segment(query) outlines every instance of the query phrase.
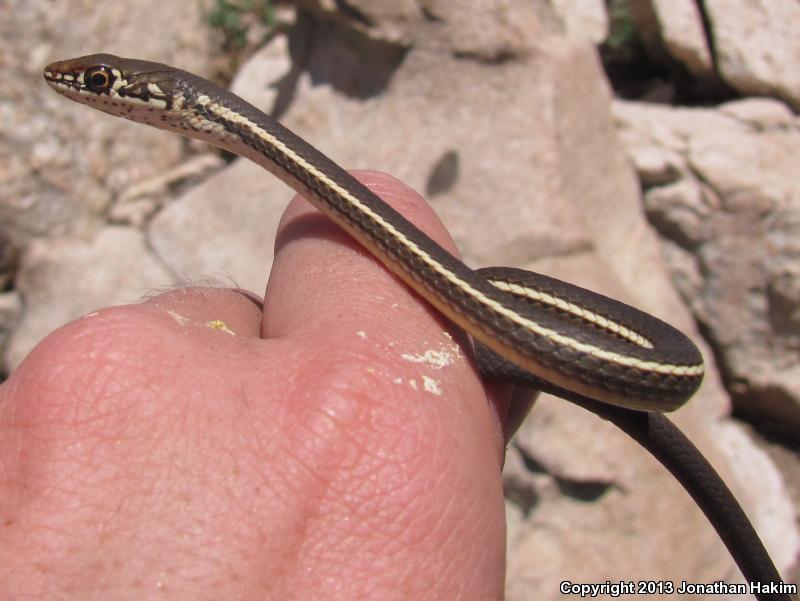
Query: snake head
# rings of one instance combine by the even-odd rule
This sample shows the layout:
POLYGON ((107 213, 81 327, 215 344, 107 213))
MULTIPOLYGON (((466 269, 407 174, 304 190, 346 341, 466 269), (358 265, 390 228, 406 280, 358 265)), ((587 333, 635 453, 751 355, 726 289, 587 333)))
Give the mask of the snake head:
POLYGON ((108 54, 95 54, 76 58, 54 62, 46 66, 43 73, 46 81, 56 92, 72 100, 110 114, 224 147, 230 140, 237 139, 238 134, 225 126, 223 121, 230 116, 223 107, 232 102, 238 110, 258 114, 257 109, 230 95, 227 91, 188 72, 159 63, 120 57, 108 54))
POLYGON ((94 54, 76 58, 54 62, 46 66, 43 73, 46 81, 56 92, 70 99, 114 115, 136 120, 150 121, 139 113, 152 113, 170 109, 175 99, 174 80, 174 69, 159 63, 123 58, 108 54, 94 54))

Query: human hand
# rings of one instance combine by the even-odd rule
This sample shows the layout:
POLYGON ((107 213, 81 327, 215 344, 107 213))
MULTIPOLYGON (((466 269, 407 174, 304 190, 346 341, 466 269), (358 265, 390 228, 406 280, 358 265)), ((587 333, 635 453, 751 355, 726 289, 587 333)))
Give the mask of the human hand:
MULTIPOLYGON (((287 210, 278 233, 275 262, 262 307, 241 291, 204 287, 176 289, 139 304, 105 309, 65 326, 47 337, 0 388, 0 599, 416 599, 502 599, 504 571, 504 517, 501 478, 509 390, 482 384, 462 346, 465 338, 307 202, 296 198, 287 210)), ((430 209, 415 193, 387 176, 362 173, 361 180, 450 251, 455 247, 430 209)))

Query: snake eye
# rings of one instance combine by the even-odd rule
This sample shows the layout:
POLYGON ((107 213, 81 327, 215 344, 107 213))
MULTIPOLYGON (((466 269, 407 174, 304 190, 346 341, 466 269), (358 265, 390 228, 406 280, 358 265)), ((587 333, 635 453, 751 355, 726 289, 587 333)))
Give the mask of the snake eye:
POLYGON ((115 79, 110 69, 106 67, 102 66, 93 68, 87 71, 84 76, 84 82, 90 91, 100 94, 107 91, 113 84, 115 79))

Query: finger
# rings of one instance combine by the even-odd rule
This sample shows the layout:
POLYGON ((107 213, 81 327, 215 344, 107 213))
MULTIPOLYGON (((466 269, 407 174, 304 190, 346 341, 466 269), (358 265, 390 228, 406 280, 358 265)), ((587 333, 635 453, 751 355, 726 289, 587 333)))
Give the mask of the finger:
POLYGON ((220 330, 235 334, 242 341, 260 337, 262 300, 252 293, 242 289, 217 286, 210 286, 205 283, 189 283, 149 297, 140 305, 131 305, 131 310, 135 311, 139 308, 149 311, 154 309, 164 313, 183 326, 196 326, 199 331, 220 330))
MULTIPOLYGON (((300 197, 296 197, 286 210, 277 233, 275 260, 266 293, 264 337, 280 336, 288 332, 308 332, 323 328, 344 328, 341 318, 348 324, 350 316, 373 314, 388 294, 406 308, 420 305, 412 292, 346 233, 300 197), (355 303, 342 312, 345 303, 355 303)), ((455 244, 433 211, 413 190, 388 175, 372 172, 354 174, 382 198, 450 252, 457 254, 455 244)), ((425 307, 425 313, 435 315, 425 307)))
MULTIPOLYGON (((338 227, 301 198, 296 198, 286 211, 277 235, 275 260, 265 296, 263 334, 265 338, 286 337, 318 341, 326 346, 328 356, 346 349, 350 354, 364 348, 365 361, 405 362, 410 373, 395 377, 411 384, 414 370, 419 376, 413 384, 424 389, 427 377, 435 379, 431 387, 449 385, 463 398, 479 398, 485 409, 487 396, 493 401, 498 401, 497 389, 485 390, 474 372, 469 343, 461 333, 338 227), (437 360, 452 365, 456 369, 434 371, 437 360)), ((450 252, 457 254, 455 244, 435 214, 420 196, 400 182, 384 174, 367 172, 355 174, 361 181, 418 227, 450 252)), ((496 404, 492 402, 497 449, 503 449, 500 424, 496 404)))

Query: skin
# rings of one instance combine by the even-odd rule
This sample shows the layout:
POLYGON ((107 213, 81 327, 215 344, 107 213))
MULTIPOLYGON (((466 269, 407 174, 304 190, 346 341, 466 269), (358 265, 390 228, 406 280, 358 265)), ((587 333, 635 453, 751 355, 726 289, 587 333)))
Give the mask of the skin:
MULTIPOLYGON (((275 260, 263 304, 234 289, 188 287, 155 296, 140 304, 105 309, 71 323, 48 336, 0 388, 0 566, 0 599, 355 599, 502 600, 504 572, 504 519, 501 477, 504 441, 530 402, 524 400, 508 415, 509 389, 481 383, 461 335, 305 201, 297 198, 288 207, 278 232, 275 260), (440 368, 418 360, 427 351, 443 352, 452 362, 440 368)), ((455 246, 429 207, 413 191, 385 175, 358 174, 374 191, 452 252, 455 246)))

